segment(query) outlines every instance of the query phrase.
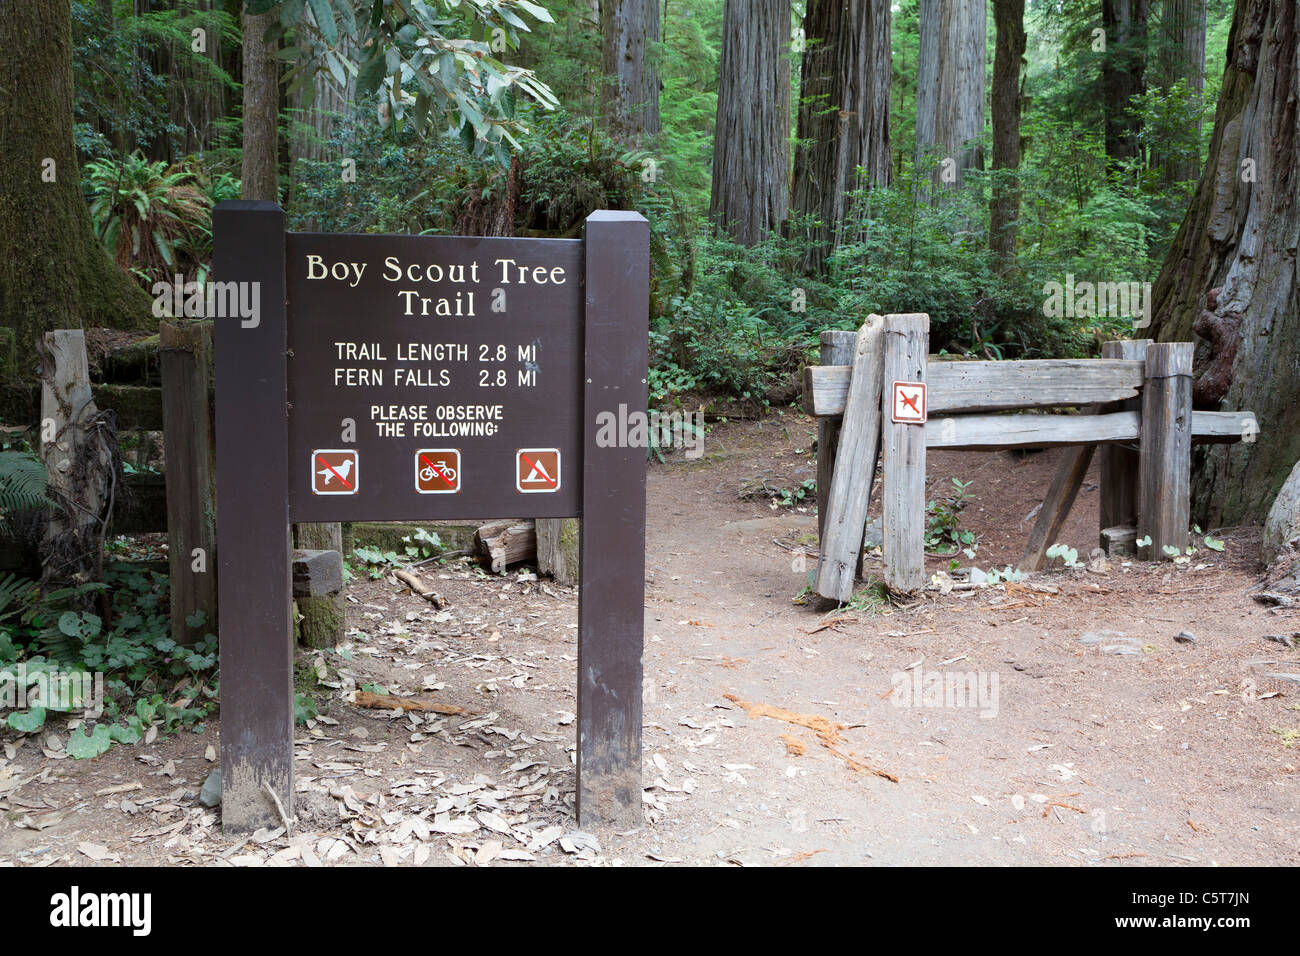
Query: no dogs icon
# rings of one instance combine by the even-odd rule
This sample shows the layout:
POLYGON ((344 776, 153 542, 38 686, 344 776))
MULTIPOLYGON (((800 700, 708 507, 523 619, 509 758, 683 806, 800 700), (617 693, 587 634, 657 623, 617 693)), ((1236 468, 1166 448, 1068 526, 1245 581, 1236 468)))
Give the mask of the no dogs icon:
POLYGON ((559 449, 553 448, 518 449, 516 459, 516 489, 522 493, 550 493, 559 491, 561 479, 561 458, 559 449))
POLYGON ((317 495, 356 495, 359 485, 359 456, 356 450, 315 450, 312 454, 312 492, 317 495))

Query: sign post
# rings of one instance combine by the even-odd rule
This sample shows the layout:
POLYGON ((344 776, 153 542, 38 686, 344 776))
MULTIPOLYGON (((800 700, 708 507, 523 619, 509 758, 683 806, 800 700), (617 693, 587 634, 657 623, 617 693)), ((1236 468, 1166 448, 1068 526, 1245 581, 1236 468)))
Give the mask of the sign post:
POLYGON ((292 812, 292 663, 288 527, 291 522, 445 520, 494 515, 584 519, 579 611, 578 690, 578 812, 580 825, 638 826, 641 812, 641 666, 644 595, 645 449, 601 446, 596 437, 600 413, 646 413, 649 224, 638 213, 598 212, 589 217, 585 240, 299 234, 285 233, 283 212, 270 203, 221 203, 214 214, 216 299, 259 302, 255 318, 217 318, 216 361, 219 581, 222 669, 223 823, 228 832, 247 832, 292 812))

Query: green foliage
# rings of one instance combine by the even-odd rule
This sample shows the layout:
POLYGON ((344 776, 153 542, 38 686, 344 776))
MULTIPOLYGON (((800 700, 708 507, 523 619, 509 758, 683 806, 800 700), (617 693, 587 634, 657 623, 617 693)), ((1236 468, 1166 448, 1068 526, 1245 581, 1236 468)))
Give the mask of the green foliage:
MULTIPOLYGON (((166 734, 182 728, 197 728, 206 719, 216 695, 213 677, 217 662, 215 638, 211 635, 191 646, 179 646, 171 636, 165 576, 127 564, 111 566, 102 582, 44 592, 31 583, 12 606, 0 605, 0 667, 22 662, 30 683, 40 675, 104 674, 104 711, 91 732, 77 731, 67 745, 73 757, 93 757, 106 750, 111 742, 135 743, 156 722, 166 734), (107 618, 85 608, 87 600, 106 592, 109 597, 107 618), (173 688, 167 699, 156 689, 164 683, 173 688)), ((49 709, 82 709, 94 702, 74 699, 69 708, 53 700, 7 716, 7 725, 28 734, 43 727, 49 709)), ((190 617, 191 626, 202 626, 201 613, 190 617)))
POLYGON ((1062 543, 1056 543, 1046 550, 1045 555, 1049 562, 1054 559, 1060 557, 1064 566, 1068 568, 1076 568, 1082 566, 1078 560, 1078 554, 1077 549, 1068 546, 1062 543))
POLYGON ((187 129, 173 120, 183 118, 170 108, 171 103, 195 103, 238 92, 238 82, 223 69, 216 51, 238 48, 240 37, 235 17, 218 3, 207 9, 198 4, 175 4, 175 8, 139 9, 145 5, 123 0, 72 0, 75 139, 83 157, 99 157, 140 148, 160 157, 186 152, 185 143, 203 130, 187 129), (194 30, 203 30, 205 51, 194 51, 194 30), (163 75, 157 70, 170 62, 170 69, 163 75))
MULTIPOLYGON (((18 514, 34 511, 56 505, 47 495, 47 475, 43 464, 35 455, 26 451, 6 450, 0 452, 0 535, 12 534, 11 518, 18 514)), ((0 583, 0 612, 4 606, 4 586, 0 583)))
POLYGON ((549 109, 558 104, 550 90, 532 71, 502 63, 495 54, 518 49, 520 34, 532 31, 524 16, 538 23, 554 23, 546 8, 529 0, 440 0, 407 0, 402 4, 369 0, 246 0, 246 10, 255 14, 278 11, 278 22, 268 30, 268 38, 287 40, 277 57, 296 64, 286 76, 290 96, 304 90, 303 103, 311 104, 318 81, 344 85, 354 75, 359 99, 380 92, 379 124, 401 128, 409 116, 418 132, 431 127, 459 140, 474 157, 505 165, 523 127, 516 114, 516 98, 524 96, 549 109), (364 51, 361 59, 354 62, 349 51, 364 51))
POLYGON ((403 536, 404 550, 407 558, 413 561, 424 560, 435 556, 445 550, 438 534, 429 532, 423 528, 416 528, 411 535, 403 536))
MULTIPOLYGON (((138 152, 119 160, 111 158, 93 160, 85 167, 85 185, 95 230, 119 265, 135 274, 147 288, 157 281, 172 281, 176 273, 200 281, 206 274, 205 262, 211 253, 211 200, 202 169, 193 161, 173 167, 164 162, 151 162, 138 152)), ((217 188, 222 193, 229 191, 229 180, 220 180, 217 188)))
POLYGON ((944 497, 927 502, 927 514, 925 538, 926 551, 952 556, 964 549, 974 551, 975 539, 974 533, 961 527, 960 513, 975 496, 968 491, 972 482, 951 478, 952 490, 944 497))

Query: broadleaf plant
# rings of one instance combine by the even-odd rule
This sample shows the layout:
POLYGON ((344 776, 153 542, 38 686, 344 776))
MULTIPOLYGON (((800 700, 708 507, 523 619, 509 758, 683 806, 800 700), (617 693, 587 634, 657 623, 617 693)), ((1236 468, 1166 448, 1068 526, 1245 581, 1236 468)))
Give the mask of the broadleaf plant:
POLYGON ((349 74, 355 78, 357 99, 379 93, 378 121, 386 128, 411 120, 418 130, 442 129, 448 137, 458 138, 477 159, 508 165, 510 147, 519 148, 518 136, 526 132, 517 110, 521 94, 548 111, 559 104, 552 90, 531 71, 504 63, 497 55, 518 49, 520 32, 532 32, 524 15, 542 24, 555 22, 543 5, 521 0, 246 0, 245 8, 249 14, 279 13, 278 23, 267 29, 267 40, 284 38, 287 45, 279 57, 297 61, 284 77, 291 94, 303 91, 305 103, 313 100, 317 81, 345 85, 349 74))

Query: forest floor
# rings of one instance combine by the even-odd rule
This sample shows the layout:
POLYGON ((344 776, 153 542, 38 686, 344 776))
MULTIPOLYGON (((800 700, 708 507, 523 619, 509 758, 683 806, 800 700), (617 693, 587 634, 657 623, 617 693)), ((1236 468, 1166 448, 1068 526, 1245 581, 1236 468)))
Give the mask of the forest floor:
MULTIPOLYGON (((441 612, 385 579, 351 584, 346 651, 301 655, 326 678, 320 716, 297 733, 297 827, 235 844, 222 838, 218 815, 195 801, 220 747, 216 720, 200 735, 185 733, 78 762, 31 738, 0 736, 0 863, 456 864, 539 863, 794 865, 856 864, 1297 865, 1300 857, 1300 685, 1267 674, 1300 672, 1300 651, 1265 637, 1300 630, 1300 613, 1264 609, 1243 592, 1255 582, 1259 529, 1224 529, 1225 552, 1202 549, 1184 566, 1135 564, 1042 572, 1019 584, 925 596, 904 608, 878 600, 870 588, 841 616, 797 602, 815 562, 798 553, 815 545, 815 514, 739 495, 757 483, 791 490, 815 473, 812 420, 788 411, 759 422, 733 422, 711 430, 701 459, 651 465, 649 483, 645 657, 644 826, 632 832, 583 834, 573 818, 576 594, 523 571, 490 577, 464 563, 420 570, 451 604, 441 612), (407 715, 357 708, 345 695, 369 684, 468 713, 407 715), (911 697, 939 674, 971 674, 988 693, 980 699, 911 697)), ((972 482, 961 525, 977 534, 979 568, 1016 563, 1060 453, 937 453, 929 456, 931 496, 946 495, 953 477, 972 482)), ((1093 473, 1061 537, 1085 556, 1096 543, 1098 487, 1093 473)))

